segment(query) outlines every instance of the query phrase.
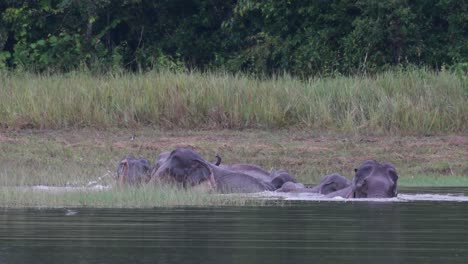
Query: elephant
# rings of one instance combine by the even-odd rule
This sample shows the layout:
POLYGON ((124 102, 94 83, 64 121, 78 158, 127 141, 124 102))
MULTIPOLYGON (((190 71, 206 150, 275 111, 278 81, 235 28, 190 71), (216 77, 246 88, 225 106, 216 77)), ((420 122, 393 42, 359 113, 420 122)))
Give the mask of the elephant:
POLYGON ((345 177, 337 173, 333 173, 325 176, 323 178, 319 184, 312 188, 307 188, 302 184, 298 183, 292 184, 288 183, 283 185, 282 187, 277 190, 277 192, 284 192, 305 193, 309 193, 328 194, 347 187, 347 186, 351 185, 351 181, 350 181, 345 177))
POLYGON ((284 170, 276 170, 271 173, 270 176, 272 178, 271 183, 276 188, 274 189, 278 189, 280 188, 286 183, 293 183, 298 184, 295 178, 286 171, 284 170))
POLYGON ((151 166, 149 161, 141 158, 137 159, 130 155, 126 155, 119 161, 117 171, 117 179, 119 184, 122 185, 128 184, 131 185, 136 185, 146 183, 150 180, 151 172, 151 166))
POLYGON ((295 193, 312 192, 310 188, 306 188, 302 183, 286 182, 281 186, 281 188, 276 189, 276 192, 282 192, 295 193))
POLYGON ((257 179, 267 183, 272 183, 276 190, 281 187, 285 182, 292 182, 296 183, 295 177, 294 177, 284 170, 277 170, 270 173, 258 165, 238 163, 239 164, 220 165, 220 167, 229 170, 237 172, 243 173, 257 179))
MULTIPOLYGON (((153 173, 165 162, 170 155, 171 153, 171 151, 165 151, 161 153, 160 153, 156 159, 155 161, 155 165, 153 168, 153 173)), ((221 162, 222 159, 221 158, 217 153, 216 156, 216 161, 213 163, 217 166, 219 166, 221 162)))
POLYGON ((389 198, 396 197, 398 193, 397 188, 398 175, 395 167, 389 163, 380 163, 375 160, 366 160, 360 164, 360 166, 355 169, 355 176, 351 185, 343 189, 328 194, 327 197, 333 197, 340 196, 344 198, 389 198))
POLYGON ((275 188, 271 183, 265 182, 244 173, 227 169, 204 160, 200 154, 189 148, 178 148, 173 151, 170 154, 157 170, 152 173, 151 182, 157 183, 159 182, 164 183, 181 184, 184 188, 200 185, 206 185, 211 190, 222 193, 248 193, 266 191, 273 191, 275 188))
POLYGON ((235 163, 237 164, 233 164, 219 165, 219 167, 228 170, 243 173, 255 178, 261 180, 265 182, 271 182, 272 178, 271 177, 271 173, 267 171, 259 166, 253 164, 235 163))
POLYGON ((171 152, 169 151, 163 151, 165 152, 161 152, 158 156, 155 161, 155 164, 154 169, 156 169, 160 167, 167 159, 169 156, 171 152))
POLYGON ((328 194, 345 188, 351 185, 352 182, 345 177, 337 173, 333 173, 325 176, 323 178, 319 184, 311 188, 311 191, 314 192, 322 194, 328 194))

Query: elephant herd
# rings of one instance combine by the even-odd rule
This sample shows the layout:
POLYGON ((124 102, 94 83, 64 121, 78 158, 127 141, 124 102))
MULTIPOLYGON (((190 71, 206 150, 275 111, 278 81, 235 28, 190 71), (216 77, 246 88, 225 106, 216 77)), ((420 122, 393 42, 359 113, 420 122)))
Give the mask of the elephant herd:
POLYGON ((163 152, 157 157, 153 167, 147 159, 138 159, 131 156, 125 156, 119 162, 117 172, 117 180, 120 185, 163 184, 177 185, 186 188, 194 188, 221 193, 250 193, 266 191, 304 193, 318 193, 330 197, 340 196, 344 198, 389 198, 397 196, 397 185, 398 175, 394 166, 388 163, 380 163, 374 160, 366 160, 355 169, 355 175, 352 181, 341 175, 336 173, 324 176, 319 184, 311 188, 307 187, 296 181, 295 177, 284 170, 278 170, 270 172, 257 165, 240 163, 232 164, 221 164, 222 159, 217 154, 215 162, 208 161, 191 148, 178 148, 172 151, 163 152))

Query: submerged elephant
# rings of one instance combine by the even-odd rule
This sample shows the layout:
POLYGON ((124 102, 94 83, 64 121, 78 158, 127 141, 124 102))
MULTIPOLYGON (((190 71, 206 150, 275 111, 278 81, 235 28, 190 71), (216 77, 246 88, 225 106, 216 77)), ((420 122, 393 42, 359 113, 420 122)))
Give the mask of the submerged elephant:
POLYGON ((325 176, 323 178, 319 184, 311 188, 307 188, 302 184, 298 183, 292 184, 291 183, 285 184, 279 189, 278 188, 277 192, 284 192, 305 193, 309 193, 328 194, 345 188, 351 185, 351 181, 350 181, 345 177, 337 173, 333 173, 325 176))
MULTIPOLYGON (((171 151, 164 151, 159 154, 155 161, 155 165, 154 165, 152 174, 156 172, 159 167, 168 159, 171 153, 171 151)), ((221 157, 218 155, 216 155, 216 161, 213 163, 217 166, 219 166, 221 162, 221 157)))
POLYGON ((169 151, 163 151, 165 152, 161 152, 158 156, 155 161, 154 169, 158 170, 156 169, 158 168, 166 161, 169 156, 171 152, 169 151))
POLYGON ((252 164, 236 163, 238 164, 225 164, 219 165, 220 168, 236 172, 239 172, 250 176, 263 181, 266 182, 270 182, 272 179, 269 172, 259 166, 252 164))
POLYGON ((296 181, 295 177, 288 173, 287 171, 283 170, 277 170, 275 171, 274 171, 270 174, 271 180, 272 178, 271 183, 275 188, 276 189, 280 188, 286 183, 290 183, 301 184, 296 181))
POLYGON ((148 160, 144 159, 137 159, 131 155, 127 155, 122 158, 119 162, 117 170, 117 180, 120 185, 126 185, 124 184, 134 185, 139 184, 146 183, 150 180, 151 174, 151 166, 148 160))
POLYGON ((345 177, 337 173, 333 173, 325 176, 323 178, 319 184, 311 188, 312 191, 315 192, 322 194, 328 194, 345 188, 351 185, 353 183, 345 177))
POLYGON ((374 160, 366 160, 359 167, 355 169, 355 176, 351 185, 341 190, 328 194, 327 197, 333 197, 340 196, 344 198, 389 198, 397 196, 397 187, 398 175, 395 167, 389 163, 380 163, 374 160))
POLYGON ((270 173, 261 167, 257 165, 251 164, 238 163, 234 164, 220 165, 221 168, 236 172, 245 174, 262 181, 268 183, 272 184, 276 189, 280 188, 283 184, 287 182, 291 182, 296 183, 296 179, 285 170, 277 170, 270 173))
POLYGON ((189 148, 178 148, 172 151, 166 159, 157 170, 152 173, 151 182, 175 183, 181 184, 185 187, 204 185, 213 190, 222 193, 245 193, 267 191, 273 191, 275 188, 271 183, 265 182, 241 172, 227 169, 204 160, 201 155, 189 148))

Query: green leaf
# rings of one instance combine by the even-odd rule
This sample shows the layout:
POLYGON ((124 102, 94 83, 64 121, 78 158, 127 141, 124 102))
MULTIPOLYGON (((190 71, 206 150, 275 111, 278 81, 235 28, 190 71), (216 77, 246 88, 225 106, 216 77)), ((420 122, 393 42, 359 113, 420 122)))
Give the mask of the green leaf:
POLYGON ((42 39, 36 42, 37 44, 37 45, 41 46, 45 46, 46 45, 46 41, 42 39))

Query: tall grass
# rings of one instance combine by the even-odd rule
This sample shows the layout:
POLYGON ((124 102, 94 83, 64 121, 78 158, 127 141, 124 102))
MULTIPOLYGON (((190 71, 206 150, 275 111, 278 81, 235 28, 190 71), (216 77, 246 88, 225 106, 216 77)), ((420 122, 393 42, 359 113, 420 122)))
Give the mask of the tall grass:
POLYGON ((95 76, 86 72, 77 72, 61 75, 40 75, 25 73, 0 73, 0 122, 10 127, 30 126, 43 128, 132 126, 139 125, 153 125, 165 128, 205 128, 286 127, 290 126, 348 131, 366 131, 400 133, 422 133, 463 132, 467 130, 468 90, 466 77, 447 72, 434 73, 426 70, 389 71, 372 77, 357 76, 353 77, 313 78, 308 80, 300 80, 286 75, 265 79, 225 73, 191 73, 153 72, 138 74, 114 74, 95 76))
POLYGON ((258 206, 276 204, 282 205, 284 201, 270 201, 263 199, 258 199, 244 195, 221 195, 205 193, 191 190, 183 190, 172 188, 167 186, 163 188, 159 187, 144 186, 139 188, 132 187, 124 188, 116 188, 100 191, 85 190, 75 191, 45 191, 20 188, 4 187, 0 187, 0 207, 24 208, 41 207, 55 208, 74 207, 115 208, 142 208, 163 207, 186 206, 234 206, 253 205, 258 206))

